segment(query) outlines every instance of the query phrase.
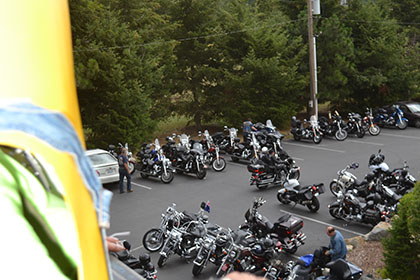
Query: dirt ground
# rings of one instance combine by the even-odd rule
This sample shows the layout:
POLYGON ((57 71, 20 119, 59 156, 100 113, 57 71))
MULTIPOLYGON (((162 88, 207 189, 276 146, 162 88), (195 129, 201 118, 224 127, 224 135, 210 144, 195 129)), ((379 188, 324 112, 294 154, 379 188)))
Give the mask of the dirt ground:
POLYGON ((380 241, 373 241, 365 242, 365 241, 361 244, 355 249, 351 251, 347 254, 347 260, 355 264, 360 267, 363 271, 363 275, 366 276, 370 273, 374 279, 381 279, 379 270, 384 267, 383 257, 383 247, 380 241))

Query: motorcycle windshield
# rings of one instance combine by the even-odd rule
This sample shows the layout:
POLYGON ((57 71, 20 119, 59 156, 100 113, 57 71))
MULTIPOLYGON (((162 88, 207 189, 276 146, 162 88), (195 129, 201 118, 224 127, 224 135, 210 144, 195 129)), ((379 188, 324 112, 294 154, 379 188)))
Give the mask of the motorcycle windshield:
POLYGON ((161 147, 158 139, 156 138, 154 143, 155 149, 155 150, 159 151, 157 150, 160 150, 161 147))
POLYGON ((180 137, 180 142, 182 146, 187 146, 189 141, 189 137, 185 134, 182 134, 180 137))
POLYGON ((236 138, 237 136, 237 129, 233 128, 230 128, 229 131, 230 135, 232 138, 236 138))

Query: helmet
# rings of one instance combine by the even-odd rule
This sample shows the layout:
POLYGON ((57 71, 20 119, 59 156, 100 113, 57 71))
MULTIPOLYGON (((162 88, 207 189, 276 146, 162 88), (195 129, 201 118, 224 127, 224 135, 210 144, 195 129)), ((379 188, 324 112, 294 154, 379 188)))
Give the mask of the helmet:
POLYGON ((273 247, 274 243, 272 239, 268 238, 266 238, 263 240, 263 244, 264 248, 268 249, 269 248, 273 247))
POLYGON ((266 154, 267 152, 268 154, 268 148, 267 147, 263 147, 262 149, 262 153, 266 154))
POLYGON ((144 266, 149 263, 150 263, 151 259, 149 254, 145 253, 146 254, 141 254, 139 257, 139 259, 140 265, 144 266))
POLYGON ((373 172, 369 172, 368 175, 367 173, 365 179, 369 182, 373 180, 375 178, 375 174, 373 172))

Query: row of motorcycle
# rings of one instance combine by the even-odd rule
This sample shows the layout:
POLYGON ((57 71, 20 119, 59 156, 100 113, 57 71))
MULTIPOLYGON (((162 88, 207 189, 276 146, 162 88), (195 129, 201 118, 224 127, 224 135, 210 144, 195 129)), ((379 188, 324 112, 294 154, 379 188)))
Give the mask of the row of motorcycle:
POLYGON ((356 222, 375 225, 381 221, 387 221, 397 210, 397 206, 402 196, 412 190, 417 181, 409 172, 409 167, 406 162, 401 167, 391 170, 385 160, 384 154, 379 150, 377 154, 372 154, 369 159, 369 167, 371 171, 367 173, 362 181, 357 180, 357 177, 349 171, 359 168, 359 163, 353 163, 348 165, 343 169, 337 172, 338 177, 330 182, 330 190, 333 195, 337 197, 337 201, 328 206, 330 215, 335 218, 343 220, 347 222, 356 222))
POLYGON ((350 112, 347 116, 348 122, 344 121, 340 114, 335 110, 333 114, 329 113, 328 118, 323 116, 317 120, 315 116, 311 116, 309 122, 305 119, 303 123, 294 116, 292 117, 291 128, 291 132, 295 140, 308 139, 317 144, 321 143, 323 137, 326 136, 334 137, 339 141, 343 141, 350 135, 354 135, 361 139, 368 131, 370 135, 375 136, 380 135, 381 127, 388 126, 392 126, 401 129, 405 129, 408 125, 408 121, 404 116, 403 112, 398 105, 394 105, 390 114, 386 109, 382 108, 377 109, 374 115, 371 108, 366 108, 363 118, 359 113, 350 112))
POLYGON ((288 214, 281 216, 273 223, 257 211, 266 201, 261 198, 256 198, 249 209, 245 213, 245 222, 236 230, 222 227, 216 224, 209 223, 205 211, 209 211, 209 203, 202 203, 199 213, 180 212, 176 210, 176 204, 171 204, 162 216, 160 226, 147 231, 143 238, 143 247, 151 252, 159 252, 158 267, 164 267, 173 255, 178 255, 188 263, 192 263, 192 274, 197 277, 208 265, 212 264, 216 266, 216 277, 222 277, 233 271, 237 271, 254 273, 263 270, 265 279, 314 279, 322 275, 323 268, 330 267, 330 276, 336 279, 359 279, 363 272, 357 267, 342 260, 331 262, 325 254, 325 247, 315 251, 313 260, 309 266, 305 265, 301 262, 285 261, 284 254, 294 254, 305 242, 306 236, 301 230, 304 224, 302 219, 288 214))

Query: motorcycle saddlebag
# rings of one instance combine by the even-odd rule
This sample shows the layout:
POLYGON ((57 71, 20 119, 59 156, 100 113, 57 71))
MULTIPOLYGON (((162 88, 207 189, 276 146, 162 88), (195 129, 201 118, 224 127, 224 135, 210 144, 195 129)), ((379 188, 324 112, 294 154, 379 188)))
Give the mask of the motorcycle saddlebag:
POLYGON ((287 214, 284 216, 280 217, 278 221, 274 223, 274 231, 280 236, 289 236, 299 231, 303 226, 303 220, 297 217, 287 214))
POLYGON ((259 173, 264 172, 264 165, 256 164, 249 164, 247 167, 248 171, 252 173, 259 173))

